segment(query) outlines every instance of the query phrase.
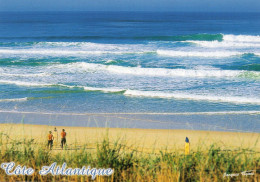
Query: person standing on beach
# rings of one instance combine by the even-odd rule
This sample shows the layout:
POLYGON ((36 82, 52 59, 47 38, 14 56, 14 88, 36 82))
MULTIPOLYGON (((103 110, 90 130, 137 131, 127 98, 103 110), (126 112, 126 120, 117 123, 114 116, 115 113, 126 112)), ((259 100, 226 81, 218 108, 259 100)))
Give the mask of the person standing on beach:
POLYGON ((63 147, 66 143, 66 134, 65 129, 62 129, 61 136, 61 146, 63 150, 63 147))
POLYGON ((49 131, 48 138, 48 148, 51 149, 52 149, 54 137, 51 131, 49 131))

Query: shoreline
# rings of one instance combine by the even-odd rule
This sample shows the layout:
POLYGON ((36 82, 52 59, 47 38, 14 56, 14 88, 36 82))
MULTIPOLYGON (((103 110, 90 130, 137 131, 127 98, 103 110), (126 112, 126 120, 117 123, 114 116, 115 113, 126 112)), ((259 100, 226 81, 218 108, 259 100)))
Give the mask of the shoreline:
POLYGON ((44 125, 64 126, 71 127, 98 127, 121 128, 129 128, 152 129, 192 130, 205 131, 216 131, 256 133, 260 133, 260 118, 259 111, 248 111, 241 113, 234 112, 226 113, 221 112, 185 113, 64 113, 34 112, 4 111, 0 111, 0 118, 2 118, 1 123, 14 123, 21 124, 44 125))
POLYGON ((208 149, 213 144, 219 146, 221 149, 226 150, 253 148, 260 151, 260 142, 257 141, 260 139, 260 133, 243 133, 237 132, 215 131, 192 130, 172 129, 149 129, 127 128, 82 127, 70 126, 54 126, 42 125, 20 124, 0 124, 0 132, 6 134, 12 139, 20 140, 21 139, 33 139, 36 143, 43 144, 47 143, 47 135, 49 131, 52 131, 54 135, 54 146, 59 146, 60 142, 60 131, 64 128, 67 133, 67 142, 68 146, 77 145, 81 146, 86 145, 90 147, 96 147, 96 144, 101 142, 106 136, 112 142, 119 141, 124 144, 133 148, 144 151, 154 151, 156 152, 160 150, 178 150, 182 151, 184 148, 185 138, 188 137, 190 141, 192 151, 203 149, 208 149), (54 127, 57 127, 57 132, 54 132, 54 127))

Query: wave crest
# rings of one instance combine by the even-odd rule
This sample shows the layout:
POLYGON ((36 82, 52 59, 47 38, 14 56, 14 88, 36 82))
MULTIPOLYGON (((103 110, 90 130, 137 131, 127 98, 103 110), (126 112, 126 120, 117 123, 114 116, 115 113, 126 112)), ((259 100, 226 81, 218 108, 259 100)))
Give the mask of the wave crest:
POLYGON ((242 55, 246 53, 242 52, 238 52, 224 51, 213 51, 209 52, 197 51, 183 51, 165 50, 157 50, 157 54, 166 56, 177 57, 205 57, 203 58, 212 57, 216 57, 220 58, 225 57, 229 57, 238 55, 242 55))
POLYGON ((258 35, 255 36, 251 35, 235 35, 229 34, 231 35, 223 35, 223 40, 225 41, 240 42, 259 42, 260 44, 260 36, 258 35))
POLYGON ((204 101, 221 102, 225 102, 243 104, 253 104, 260 105, 260 99, 256 98, 252 98, 233 96, 234 97, 226 96, 219 96, 203 95, 199 95, 180 93, 170 93, 155 91, 145 91, 131 90, 127 90, 124 94, 124 95, 129 96, 146 97, 165 98, 171 98, 178 99, 191 100, 204 101))
POLYGON ((77 63, 67 63, 69 64, 51 66, 50 68, 56 68, 60 69, 64 71, 72 72, 93 71, 104 71, 116 74, 127 74, 140 76, 169 77, 237 77, 256 78, 260 78, 260 72, 255 71, 229 70, 207 69, 178 69, 156 68, 152 68, 132 67, 128 67, 112 65, 107 65, 91 63, 79 62, 75 62, 77 63))

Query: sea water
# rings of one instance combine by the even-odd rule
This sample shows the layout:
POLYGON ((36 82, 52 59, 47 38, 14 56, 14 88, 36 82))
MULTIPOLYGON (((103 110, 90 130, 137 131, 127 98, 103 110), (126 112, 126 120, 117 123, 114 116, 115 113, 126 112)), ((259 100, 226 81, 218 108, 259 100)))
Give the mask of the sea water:
MULTIPOLYGON (((231 112, 241 113, 260 110, 260 13, 163 13, 141 12, 17 12, 0 12, 0 110, 9 112, 60 113, 180 113, 231 112)), ((260 123, 259 116, 252 118, 248 114, 241 123, 253 119, 253 122, 260 123)))

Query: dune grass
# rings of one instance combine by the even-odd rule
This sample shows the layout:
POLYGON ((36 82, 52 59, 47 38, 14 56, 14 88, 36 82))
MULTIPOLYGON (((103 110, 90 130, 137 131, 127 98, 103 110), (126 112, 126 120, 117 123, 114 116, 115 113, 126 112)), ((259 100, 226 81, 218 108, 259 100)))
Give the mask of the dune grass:
POLYGON ((190 155, 185 155, 179 150, 162 150, 158 153, 152 152, 148 153, 133 147, 125 145, 124 140, 119 139, 112 142, 105 135, 101 142, 97 142, 95 148, 89 148, 88 142, 78 147, 75 146, 73 150, 69 148, 62 150, 49 150, 44 143, 38 143, 31 139, 14 140, 4 133, 0 133, 1 163, 13 161, 17 164, 33 168, 36 172, 31 176, 8 176, 1 168, 0 173, 0 181, 88 181, 92 181, 90 176, 51 176, 53 175, 42 176, 38 173, 42 166, 48 166, 54 162, 61 166, 65 161, 68 167, 75 168, 80 168, 83 166, 89 166, 97 168, 114 168, 114 173, 110 176, 97 177, 94 181, 260 181, 260 154, 254 148, 250 149, 245 149, 239 148, 231 150, 222 150, 220 146, 214 144, 206 149, 199 146, 195 151, 191 151, 190 155), (242 175, 240 172, 254 170, 254 175, 242 175), (224 177, 223 174, 239 173, 238 177, 224 177))

